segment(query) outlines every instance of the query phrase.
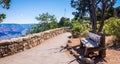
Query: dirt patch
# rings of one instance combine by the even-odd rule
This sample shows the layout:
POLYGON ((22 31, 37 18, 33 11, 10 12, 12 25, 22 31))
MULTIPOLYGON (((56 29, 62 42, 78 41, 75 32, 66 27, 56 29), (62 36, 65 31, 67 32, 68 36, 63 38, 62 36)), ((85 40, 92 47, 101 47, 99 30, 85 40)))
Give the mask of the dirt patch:
POLYGON ((80 45, 80 38, 75 38, 73 39, 69 39, 67 44, 71 47, 74 46, 80 45))
POLYGON ((113 45, 115 40, 116 40, 116 37, 114 36, 106 36, 105 41, 105 43, 108 47, 113 45))
POLYGON ((104 61, 101 61, 97 63, 99 64, 120 64, 120 50, 112 49, 108 48, 106 52, 107 53, 105 59, 104 57, 104 61))

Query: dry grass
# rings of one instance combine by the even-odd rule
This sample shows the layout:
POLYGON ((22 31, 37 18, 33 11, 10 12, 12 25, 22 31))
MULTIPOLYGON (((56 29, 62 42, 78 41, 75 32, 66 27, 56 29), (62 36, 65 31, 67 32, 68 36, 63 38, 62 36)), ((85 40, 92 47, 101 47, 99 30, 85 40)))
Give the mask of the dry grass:
POLYGON ((105 42, 107 46, 111 46, 115 43, 116 37, 112 35, 110 36, 106 36, 105 42))

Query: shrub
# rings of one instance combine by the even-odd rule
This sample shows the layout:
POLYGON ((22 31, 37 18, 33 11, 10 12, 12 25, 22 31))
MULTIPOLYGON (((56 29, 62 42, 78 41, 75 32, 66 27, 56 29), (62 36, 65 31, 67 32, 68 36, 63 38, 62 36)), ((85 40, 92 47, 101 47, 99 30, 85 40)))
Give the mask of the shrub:
POLYGON ((61 17, 61 18, 58 24, 60 28, 61 27, 70 27, 71 25, 70 19, 65 17, 61 17))
POLYGON ((74 37, 76 38, 80 36, 81 30, 82 28, 80 26, 76 26, 78 27, 74 27, 71 31, 73 36, 74 37))
POLYGON ((90 29, 91 28, 85 25, 87 24, 86 21, 79 22, 78 20, 73 20, 71 21, 72 27, 72 32, 71 30, 73 37, 77 37, 81 36, 82 37, 87 35, 87 33, 90 29))
MULTIPOLYGON (((105 26, 104 24, 103 32, 104 30, 106 34, 111 35, 115 35, 117 38, 120 38, 120 19, 112 17, 112 18, 109 19, 105 21, 105 26)), ((119 39, 119 40, 120 40, 120 39, 119 39)))

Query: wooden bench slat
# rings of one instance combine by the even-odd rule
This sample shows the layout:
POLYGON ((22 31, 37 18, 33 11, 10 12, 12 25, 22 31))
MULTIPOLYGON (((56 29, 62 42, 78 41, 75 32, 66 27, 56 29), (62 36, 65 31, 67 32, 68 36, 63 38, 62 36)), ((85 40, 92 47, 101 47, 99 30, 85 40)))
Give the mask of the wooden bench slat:
POLYGON ((97 43, 100 43, 100 38, 102 37, 94 33, 89 32, 89 34, 88 34, 90 39, 91 39, 97 43))
POLYGON ((85 44, 85 47, 90 48, 100 47, 96 44, 96 43, 88 38, 81 38, 81 41, 84 46, 85 44))

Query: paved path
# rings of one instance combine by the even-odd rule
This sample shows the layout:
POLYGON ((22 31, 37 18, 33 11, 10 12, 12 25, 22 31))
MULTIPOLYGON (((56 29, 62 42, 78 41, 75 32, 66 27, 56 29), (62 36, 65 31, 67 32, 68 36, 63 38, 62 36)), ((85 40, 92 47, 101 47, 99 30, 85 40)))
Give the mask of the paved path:
POLYGON ((42 44, 35 47, 31 49, 18 53, 11 56, 10 56, 3 58, 0 59, 0 64, 67 64, 72 60, 63 52, 59 52, 61 48, 61 46, 65 46, 66 43, 68 39, 67 37, 72 34, 68 33, 65 33, 60 35, 59 35, 44 42, 42 44))

